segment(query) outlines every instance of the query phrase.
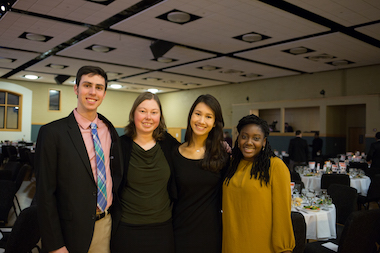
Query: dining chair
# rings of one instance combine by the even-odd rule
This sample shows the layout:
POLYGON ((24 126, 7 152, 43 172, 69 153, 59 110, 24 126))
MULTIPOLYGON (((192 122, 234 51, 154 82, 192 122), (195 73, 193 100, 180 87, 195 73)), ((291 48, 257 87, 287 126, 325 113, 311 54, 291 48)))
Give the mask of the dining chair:
POLYGON ((350 179, 349 175, 345 174, 322 174, 321 181, 321 189, 328 189, 328 187, 332 184, 339 184, 343 185, 350 186, 350 179))
POLYGON ((358 194, 358 199, 357 203, 358 205, 358 209, 361 210, 361 208, 363 205, 367 211, 369 208, 369 203, 372 202, 377 202, 377 203, 380 209, 380 174, 377 174, 371 178, 371 182, 368 189, 367 196, 359 195, 358 194))
POLYGON ((373 209, 375 210, 356 211, 352 213, 349 217, 346 222, 339 241, 334 240, 322 241, 311 242, 306 245, 304 253, 331 253, 336 252, 323 246, 322 245, 328 242, 337 242, 338 248, 337 253, 369 253, 376 252, 376 238, 379 231, 380 223, 380 209, 373 209))
POLYGON ((21 253, 32 252, 32 249, 37 249, 40 253, 40 249, 37 244, 39 241, 41 236, 38 223, 37 212, 37 206, 30 206, 22 211, 16 220, 12 228, 12 230, 7 240, 7 243, 5 249, 5 253, 21 253))
POLYGON ((289 172, 291 173, 291 180, 292 182, 297 181, 301 181, 301 178, 298 172, 294 171, 289 172))
POLYGON ((13 199, 14 199, 14 182, 10 180, 0 180, 0 225, 3 226, 7 224, 8 223, 8 219, 9 213, 12 207, 16 210, 13 199))
POLYGON ((349 186, 337 184, 332 184, 328 187, 327 191, 328 195, 332 198, 332 201, 335 206, 336 210, 336 222, 340 224, 344 225, 347 219, 352 212, 357 211, 357 200, 358 198, 357 189, 354 188, 349 186))
POLYGON ((291 212, 291 217, 293 228, 293 229, 295 240, 296 247, 293 249, 293 253, 303 253, 306 245, 306 224, 304 216, 301 213, 297 212, 291 212))

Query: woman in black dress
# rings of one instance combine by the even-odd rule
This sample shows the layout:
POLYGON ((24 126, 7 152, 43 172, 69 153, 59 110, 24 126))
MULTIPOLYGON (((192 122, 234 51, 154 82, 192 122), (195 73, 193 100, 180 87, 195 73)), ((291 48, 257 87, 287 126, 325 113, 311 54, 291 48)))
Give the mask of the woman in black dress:
POLYGON ((179 145, 178 141, 165 131, 166 127, 159 99, 155 94, 147 92, 140 95, 133 104, 129 117, 129 123, 125 129, 126 134, 120 137, 123 154, 124 165, 123 180, 119 189, 120 205, 114 207, 117 211, 118 225, 113 228, 114 232, 111 241, 111 253, 174 253, 174 239, 172 223, 172 199, 177 191, 172 191, 172 169, 171 154, 173 149, 179 145))
POLYGON ((185 137, 185 142, 179 148, 174 150, 173 159, 174 171, 177 188, 177 199, 174 203, 173 212, 173 225, 175 241, 175 251, 178 253, 221 253, 221 189, 223 178, 223 172, 228 162, 228 155, 223 144, 223 129, 224 123, 221 108, 219 102, 212 96, 207 94, 199 96, 190 109, 185 137))

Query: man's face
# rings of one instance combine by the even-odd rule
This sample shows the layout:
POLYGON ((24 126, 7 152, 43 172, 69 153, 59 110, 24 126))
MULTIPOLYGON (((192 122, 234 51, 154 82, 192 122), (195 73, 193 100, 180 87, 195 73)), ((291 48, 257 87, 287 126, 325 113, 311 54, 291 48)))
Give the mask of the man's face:
POLYGON ((77 109, 79 113, 92 113, 97 111, 97 109, 102 102, 106 94, 105 87, 105 80, 102 76, 90 73, 81 77, 79 84, 74 86, 74 90, 76 95, 78 96, 77 109))

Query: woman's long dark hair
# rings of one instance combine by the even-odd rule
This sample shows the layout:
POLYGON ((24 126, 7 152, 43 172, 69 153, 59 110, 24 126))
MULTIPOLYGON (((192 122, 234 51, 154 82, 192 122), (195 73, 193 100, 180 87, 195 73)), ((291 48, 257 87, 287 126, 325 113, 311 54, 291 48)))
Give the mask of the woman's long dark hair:
POLYGON ((153 132, 153 138, 157 141, 161 140, 164 138, 164 134, 166 127, 165 121, 162 110, 161 104, 159 99, 157 95, 153 93, 149 92, 144 92, 137 97, 131 109, 129 116, 129 123, 124 129, 125 134, 129 137, 133 139, 137 136, 136 127, 134 119, 134 115, 137 108, 143 101, 148 100, 154 99, 157 103, 159 107, 160 113, 160 121, 158 126, 153 132))
MULTIPOLYGON (((240 132, 244 126, 252 124, 259 126, 263 133, 266 140, 266 144, 264 150, 261 150, 257 157, 255 158, 250 172, 252 179, 253 175, 255 179, 259 179, 262 186, 263 181, 266 186, 269 182, 270 177, 269 172, 270 162, 270 158, 275 156, 272 150, 268 140, 269 132, 269 127, 266 121, 252 114, 244 117, 240 120, 238 124, 237 129, 240 136, 240 132)), ((230 180, 234 175, 243 156, 241 151, 238 146, 239 137, 235 140, 235 144, 232 153, 232 161, 230 166, 226 174, 226 180, 225 182, 228 186, 230 180)))
POLYGON ((222 143, 224 141, 223 136, 223 132, 224 122, 221 107, 219 103, 216 98, 211 95, 208 94, 199 96, 193 104, 189 112, 186 132, 185 135, 185 141, 190 145, 193 141, 192 139, 193 131, 190 124, 191 118, 195 108, 198 104, 202 102, 206 104, 214 112, 215 118, 215 125, 209 133, 206 141, 204 158, 202 160, 201 165, 203 169, 208 171, 217 172, 221 170, 225 164, 228 158, 228 155, 222 143))

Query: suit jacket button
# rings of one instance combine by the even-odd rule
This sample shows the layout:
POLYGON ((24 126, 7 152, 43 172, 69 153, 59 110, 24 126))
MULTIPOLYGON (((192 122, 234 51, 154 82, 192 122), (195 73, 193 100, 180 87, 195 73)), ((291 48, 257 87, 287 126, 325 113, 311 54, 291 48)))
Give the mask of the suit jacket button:
POLYGON ((91 218, 94 220, 96 219, 96 215, 94 213, 91 218))
POLYGON ((97 192, 93 192, 93 196, 97 196, 97 192))

